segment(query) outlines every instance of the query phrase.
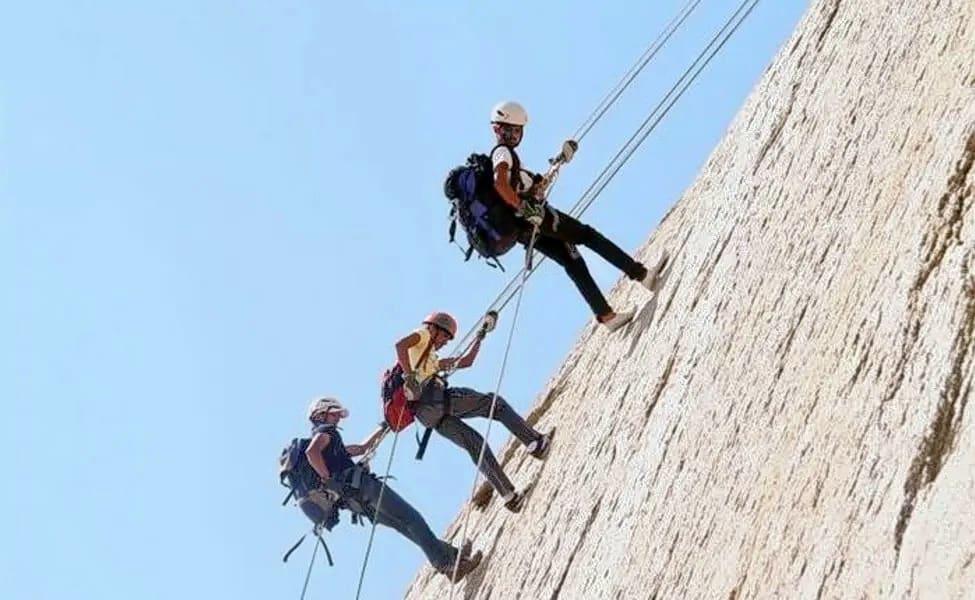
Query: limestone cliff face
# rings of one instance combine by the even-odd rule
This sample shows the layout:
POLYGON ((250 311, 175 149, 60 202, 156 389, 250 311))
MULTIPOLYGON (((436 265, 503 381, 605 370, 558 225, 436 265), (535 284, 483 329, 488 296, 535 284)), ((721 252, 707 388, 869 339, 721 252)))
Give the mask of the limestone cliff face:
MULTIPOLYGON (((587 329, 531 415, 545 427, 559 426, 559 441, 543 465, 510 446, 501 453, 515 481, 538 480, 525 513, 514 517, 486 493, 470 524, 474 544, 485 551, 484 565, 457 589, 456 598, 975 598, 975 407, 971 407, 975 347, 975 0, 820 0, 814 5, 752 95, 694 184, 661 223, 643 250, 647 258, 667 247, 674 257, 657 299, 646 304, 646 292, 622 282, 614 292, 616 301, 643 302, 635 323, 620 335, 587 329), (606 411, 588 411, 585 423, 576 418, 595 396, 606 411)), ((414 599, 447 598, 447 581, 424 569, 407 592, 414 599)))

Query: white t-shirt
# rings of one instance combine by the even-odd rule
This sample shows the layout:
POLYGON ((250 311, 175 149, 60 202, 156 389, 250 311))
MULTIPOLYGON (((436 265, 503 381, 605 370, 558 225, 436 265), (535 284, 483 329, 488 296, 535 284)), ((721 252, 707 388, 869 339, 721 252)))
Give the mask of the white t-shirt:
MULTIPOLYGON (((511 151, 507 146, 499 146, 492 152, 491 159, 495 170, 501 164, 507 164, 510 170, 514 162, 511 151)), ((521 184, 516 186, 515 193, 521 193, 527 191, 531 186, 533 182, 532 173, 524 169, 520 169, 519 177, 515 182, 521 184)))

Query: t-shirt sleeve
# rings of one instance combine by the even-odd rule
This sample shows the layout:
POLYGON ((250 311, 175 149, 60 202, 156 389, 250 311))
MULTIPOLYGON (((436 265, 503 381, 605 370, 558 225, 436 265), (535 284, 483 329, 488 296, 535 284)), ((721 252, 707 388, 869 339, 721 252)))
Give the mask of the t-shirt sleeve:
POLYGON ((419 335, 420 339, 419 342, 412 348, 418 348, 416 347, 425 348, 430 340, 430 334, 429 330, 425 327, 421 327, 414 332, 419 335))
POLYGON ((513 159, 510 149, 504 146, 498 146, 492 153, 491 158, 494 169, 497 169, 500 164, 504 164, 508 165, 509 169, 512 167, 513 159))

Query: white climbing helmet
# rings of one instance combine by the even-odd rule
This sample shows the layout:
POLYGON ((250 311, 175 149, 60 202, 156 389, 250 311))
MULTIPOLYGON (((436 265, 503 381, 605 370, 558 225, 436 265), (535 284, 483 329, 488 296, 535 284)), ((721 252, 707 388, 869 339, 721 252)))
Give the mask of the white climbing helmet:
POLYGON ((491 123, 499 123, 518 126, 524 126, 528 121, 528 116, 526 111, 519 103, 512 101, 504 101, 494 106, 491 115, 491 123))
POLYGON ((311 421, 315 415, 323 412, 327 414, 332 413, 339 413, 342 418, 348 417, 349 412, 335 397, 319 397, 312 401, 308 410, 308 417, 311 421))

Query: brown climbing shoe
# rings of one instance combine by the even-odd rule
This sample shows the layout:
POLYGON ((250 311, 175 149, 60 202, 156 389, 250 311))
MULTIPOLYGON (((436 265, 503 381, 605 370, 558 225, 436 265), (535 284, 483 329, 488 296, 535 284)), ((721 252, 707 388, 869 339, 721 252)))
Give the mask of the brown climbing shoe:
POLYGON ((470 573, 478 567, 483 557, 482 552, 478 551, 471 556, 462 556, 457 567, 455 575, 454 572, 454 564, 452 564, 445 570, 440 570, 449 580, 453 574, 455 576, 451 582, 455 584, 464 579, 470 573))

